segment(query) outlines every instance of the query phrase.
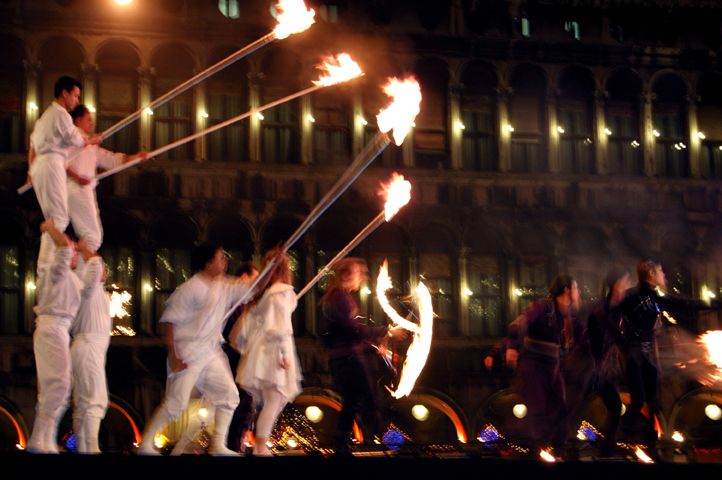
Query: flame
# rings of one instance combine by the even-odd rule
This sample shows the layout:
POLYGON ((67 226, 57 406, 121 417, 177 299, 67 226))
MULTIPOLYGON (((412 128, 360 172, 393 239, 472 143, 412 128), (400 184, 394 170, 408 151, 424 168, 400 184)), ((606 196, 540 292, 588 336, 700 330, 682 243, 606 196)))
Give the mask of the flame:
POLYGON ((722 379, 722 333, 721 329, 716 331, 709 331, 699 336, 698 343, 701 344, 706 350, 706 356, 705 360, 709 363, 715 365, 717 369, 716 373, 711 376, 716 381, 722 379))
POLYGON ((541 449, 540 456, 544 461, 551 462, 556 462, 556 459, 548 452, 544 450, 542 450, 541 449))
POLYGON ((131 294, 126 291, 121 292, 123 293, 112 292, 110 299, 110 314, 111 318, 123 318, 130 315, 125 309, 124 306, 130 303, 131 298, 131 294))
POLYGON ((433 312, 431 296, 426 286, 421 282, 416 289, 419 309, 420 325, 415 324, 400 317, 390 305, 385 295, 385 291, 391 287, 391 280, 388 274, 388 267, 386 259, 381 267, 377 283, 377 296, 384 310, 393 322, 412 332, 413 340, 407 352, 397 390, 391 394, 396 398, 400 398, 409 395, 413 389, 417 379, 424 367, 429 354, 433 332, 433 312))
POLYGON ((637 457, 641 462, 651 464, 655 462, 648 456, 645 453, 641 448, 637 447, 636 451, 635 453, 637 457))
POLYGON ((327 57, 326 62, 317 67, 328 73, 328 76, 322 77, 318 80, 313 82, 315 85, 326 86, 332 85, 350 80, 364 74, 356 62, 352 60, 348 54, 343 53, 335 57, 327 57))
POLYGON ((411 195, 411 184, 405 180, 403 176, 394 172, 390 183, 386 185, 382 185, 382 194, 386 195, 387 200, 385 204, 385 219, 387 222, 404 206, 410 201, 411 195))
POLYGON ((385 133, 394 128, 393 137, 396 143, 399 147, 403 142, 405 137, 413 124, 415 118, 419 112, 419 105, 421 101, 421 96, 420 87, 418 83, 415 79, 411 78, 400 81, 395 78, 391 78, 389 84, 383 87, 384 92, 388 95, 394 98, 393 103, 379 113, 377 120, 380 131, 385 133))
POLYGON ((303 0, 280 0, 276 7, 279 11, 277 15, 278 24, 274 30, 275 38, 282 39, 294 34, 308 29, 314 22, 314 17, 315 13, 313 9, 307 10, 303 0))

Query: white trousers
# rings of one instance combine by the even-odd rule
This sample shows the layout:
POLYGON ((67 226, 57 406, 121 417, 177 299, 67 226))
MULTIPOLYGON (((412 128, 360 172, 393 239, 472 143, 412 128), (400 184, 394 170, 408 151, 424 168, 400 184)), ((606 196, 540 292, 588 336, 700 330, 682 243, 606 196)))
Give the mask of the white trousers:
POLYGON ((223 408, 234 411, 239 404, 240 398, 226 356, 219 347, 217 352, 211 352, 207 355, 200 355, 187 369, 172 375, 169 379, 166 391, 166 396, 163 403, 171 418, 175 419, 187 409, 193 388, 197 387, 207 401, 216 409, 223 408))
POLYGON ((38 401, 36 409, 38 415, 52 419, 57 423, 60 416, 68 407, 71 389, 71 364, 69 347, 70 339, 69 331, 71 323, 70 319, 43 315, 37 319, 35 332, 33 338, 38 384, 38 401))
POLYGON ((91 251, 95 252, 101 247, 103 236, 103 231, 100 219, 95 188, 89 185, 83 186, 68 178, 67 183, 67 197, 69 218, 75 232, 78 237, 84 239, 88 247, 91 251))
MULTIPOLYGON (((55 226, 61 232, 65 231, 69 222, 67 192, 67 176, 64 163, 64 157, 52 154, 38 156, 33 163, 29 172, 35 193, 45 220, 54 220, 55 226)), ((54 259, 55 244, 47 233, 41 236, 41 241, 38 262, 38 269, 49 266, 54 259)))
POLYGON ((105 368, 106 362, 106 356, 110 340, 109 334, 79 334, 74 337, 70 350, 72 364, 74 412, 72 417, 83 418, 87 417, 104 418, 108 405, 108 392, 105 368))

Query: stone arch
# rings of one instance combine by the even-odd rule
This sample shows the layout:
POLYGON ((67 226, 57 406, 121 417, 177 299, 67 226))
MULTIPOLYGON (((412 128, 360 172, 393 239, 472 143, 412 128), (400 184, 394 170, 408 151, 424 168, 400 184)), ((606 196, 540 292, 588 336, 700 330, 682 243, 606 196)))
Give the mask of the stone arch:
POLYGON ((643 90, 643 81, 639 74, 633 69, 626 67, 618 67, 606 73, 602 81, 605 90, 609 92, 613 98, 617 97, 621 100, 631 100, 635 102, 639 101, 639 96, 643 90))
POLYGON ((558 71, 552 81, 555 87, 561 91, 561 95, 565 97, 584 98, 589 98, 593 92, 599 89, 600 84, 593 72, 586 67, 574 64, 566 66, 558 71))
POLYGON ((455 75, 464 86, 464 95, 492 95, 500 82, 500 77, 498 69, 491 63, 481 60, 473 60, 462 63, 455 73, 455 75))
MULTIPOLYGON (((222 214, 213 218, 208 224, 205 229, 205 237, 208 241, 221 246, 228 252, 240 252, 241 258, 236 259, 237 262, 241 262, 251 260, 255 250, 254 241, 255 233, 247 221, 238 215, 234 214, 222 214)), ((233 273, 232 267, 229 273, 233 273)))
MULTIPOLYGON (((319 439, 321 443, 328 444, 333 444, 335 440, 333 436, 335 431, 336 418, 341 410, 343 405, 343 398, 337 393, 329 389, 314 387, 306 387, 303 391, 294 401, 292 405, 300 409, 304 409, 304 415, 309 407, 315 407, 322 411, 323 417, 319 422, 326 426, 323 430, 328 432, 327 437, 319 439)), ((354 437, 357 442, 362 443, 364 439, 362 430, 356 421, 354 421, 353 428, 354 437)))
POLYGON ((122 70, 128 68, 136 68, 142 65, 142 51, 134 42, 122 37, 112 37, 106 39, 101 42, 90 52, 89 56, 93 63, 101 65, 101 74, 116 69, 122 70), (110 61, 106 64, 100 64, 99 61, 105 55, 116 55, 120 48, 121 58, 124 61, 120 64, 110 61), (128 59, 135 60, 129 64, 128 59))
POLYGON ((641 225, 637 224, 628 224, 619 227, 612 232, 611 240, 612 250, 618 255, 641 257, 649 256, 653 247, 651 233, 641 225))
POLYGON ((530 90, 535 91, 543 90, 545 94, 548 83, 547 73, 539 65, 529 62, 522 62, 513 66, 506 71, 504 76, 506 85, 510 86, 514 89, 514 93, 522 93, 530 90))
POLYGON ((149 229, 149 237, 155 244, 170 247, 192 248, 198 240, 200 231, 195 221, 186 215, 181 213, 172 213, 162 218, 157 219, 150 224, 149 229))
POLYGON ((43 67, 39 74, 39 89, 40 93, 39 106, 44 110, 54 99, 53 87, 57 79, 63 75, 68 75, 82 81, 83 77, 82 65, 87 62, 88 55, 83 45, 72 37, 59 35, 47 38, 38 46, 37 57, 43 67))
POLYGON ((14 404, 0 396, 0 449, 7 450, 13 449, 24 450, 27 444, 29 432, 21 413, 14 404))

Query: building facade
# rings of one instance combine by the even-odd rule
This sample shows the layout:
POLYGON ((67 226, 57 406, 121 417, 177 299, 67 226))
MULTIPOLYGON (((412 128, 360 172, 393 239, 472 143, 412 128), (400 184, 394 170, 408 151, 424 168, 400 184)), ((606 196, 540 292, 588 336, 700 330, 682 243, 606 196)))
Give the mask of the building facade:
MULTIPOLYGON (((301 97, 159 155, 154 161, 101 181, 97 189, 106 237, 100 252, 109 268, 108 289, 124 297, 109 355, 109 383, 116 407, 140 425, 162 398, 164 351, 156 332, 164 301, 189 275, 189 253, 199 241, 219 242, 235 263, 255 259, 289 236, 377 131, 374 115, 389 101, 380 88, 389 77, 415 76, 422 88, 421 111, 402 147, 390 146, 292 249, 295 286, 300 289, 382 209, 377 190, 396 171, 413 183, 411 203, 352 252, 368 261, 372 278, 358 299, 374 324, 387 322, 373 295, 378 266, 387 258, 396 288, 388 294, 399 299, 420 279, 431 289, 436 314, 434 346, 412 403, 425 402, 435 414, 429 423, 413 421, 398 402, 386 401, 385 412, 421 442, 473 440, 509 384, 509 372, 484 369, 483 358, 530 299, 544 295, 556 274, 574 275, 588 304, 604 295, 602 280, 611 267, 632 269, 641 256, 657 256, 663 263, 672 292, 704 300, 722 294, 722 108, 720 54, 722 8, 715 2, 645 1, 429 1, 307 2, 316 12, 316 23, 306 32, 266 45, 139 119, 104 142, 104 148, 127 153, 152 150, 312 85, 323 57, 348 52, 366 73, 362 78, 301 97)), ((35 389, 32 343, 35 270, 41 215, 33 194, 16 195, 26 178, 28 138, 36 119, 52 101, 52 86, 59 75, 70 75, 83 81, 82 101, 93 108, 98 131, 103 131, 187 79, 269 32, 275 25, 275 2, 168 0, 123 5, 107 0, 7 0, 0 2, 1 83, 0 102, 0 341, 3 350, 0 405, 14 420, 32 424, 35 389)), ((312 404, 316 395, 334 399, 321 338, 325 325, 317 305, 324 282, 301 299, 293 320, 307 387, 299 405, 312 404)), ((677 318, 693 334, 720 328, 719 314, 677 318)), ((682 396, 675 386, 663 399, 660 414, 666 423, 677 417, 682 396)))

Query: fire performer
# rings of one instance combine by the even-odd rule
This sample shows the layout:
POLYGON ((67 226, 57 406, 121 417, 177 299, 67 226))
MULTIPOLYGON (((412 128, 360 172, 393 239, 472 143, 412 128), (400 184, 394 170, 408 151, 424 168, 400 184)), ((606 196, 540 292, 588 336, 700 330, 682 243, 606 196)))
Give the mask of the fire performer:
MULTIPOLYGON (((177 288, 166 303, 166 308, 160 322, 170 324, 166 329, 167 337, 169 378, 164 401, 156 411, 146 427, 138 452, 139 455, 159 455, 154 448, 155 435, 187 409, 192 390, 196 386, 215 409, 215 428, 213 438, 213 455, 239 455, 226 447, 226 439, 233 413, 239 402, 239 395, 227 360, 221 347, 224 322, 220 321, 231 307, 248 292, 249 283, 225 276, 227 261, 222 248, 205 243, 195 248, 191 256, 192 267, 196 274, 177 288)), ((262 280, 259 288, 263 288, 266 283, 262 280)))
MULTIPOLYGON (((77 260, 76 246, 70 238, 54 226, 53 219, 42 223, 40 227, 41 232, 48 235, 54 243, 55 250, 51 264, 45 269, 38 269, 37 290, 38 304, 34 309, 37 316, 33 341, 38 383, 38 400, 32 434, 26 450, 32 453, 58 454, 56 441, 58 424, 68 405, 71 388, 71 363, 69 347, 71 323, 75 317, 80 303, 80 292, 83 285, 72 270, 77 260)), ((88 261, 91 253, 80 241, 78 246, 88 261)))
MULTIPOLYGON (((99 214, 95 189, 97 182, 95 178, 98 166, 106 170, 114 168, 135 159, 148 160, 143 151, 133 155, 126 155, 119 153, 113 153, 92 144, 80 149, 76 149, 69 154, 70 161, 67 171, 67 191, 68 213, 77 237, 84 239, 89 249, 94 252, 98 250, 102 242, 103 232, 99 214)), ((81 104, 72 110, 70 114, 74 124, 86 137, 90 137, 94 126, 92 115, 86 106, 81 104)))
MULTIPOLYGON (((527 313, 527 336, 524 340, 524 350, 519 360, 516 378, 517 390, 528 411, 523 420, 527 430, 525 433, 533 443, 560 447, 565 444, 567 431, 567 408, 565 398, 564 382, 560 368, 560 353, 569 352, 576 344, 581 335, 580 322, 573 317, 579 309, 579 292, 577 283, 572 277, 564 275, 555 279, 547 297, 537 300, 527 313)), ((510 333, 507 355, 515 356, 520 342, 519 329, 515 329, 510 333)))
POLYGON ((104 288, 106 273, 102 258, 85 245, 88 243, 81 240, 78 246, 83 248, 82 253, 89 258, 78 313, 71 329, 73 340, 70 350, 73 376, 73 426, 76 436, 78 454, 99 454, 98 435, 101 421, 104 417, 108 406, 108 391, 105 370, 106 356, 110 341, 110 333, 112 326, 108 294, 104 288))
POLYGON ((356 414, 359 410, 365 427, 364 437, 366 441, 372 439, 378 423, 378 405, 375 387, 364 355, 370 348, 370 343, 384 344, 390 340, 403 340, 409 333, 401 327, 369 327, 362 324, 358 306, 352 295, 367 277, 368 269, 364 260, 358 258, 348 257, 335 264, 329 277, 327 291, 320 301, 328 324, 325 334, 327 346, 329 350, 329 362, 334 385, 343 397, 343 406, 338 418, 335 437, 335 450, 338 455, 345 456, 351 455, 349 440, 356 414))
POLYGON ((266 443, 269 439, 276 420, 288 402, 292 402, 302 391, 301 384, 302 374, 294 340, 291 316, 297 305, 296 295, 291 284, 291 272, 286 255, 279 257, 280 249, 274 249, 265 254, 264 266, 269 264, 275 258, 279 258, 275 271, 271 276, 266 288, 255 297, 246 307, 237 336, 231 335, 231 341, 236 344, 241 354, 245 356, 237 372, 236 381, 242 388, 253 396, 254 404, 263 406, 256 422, 255 442, 253 450, 253 456, 271 457, 272 455, 266 443))
MULTIPOLYGON (((74 109, 78 104, 82 84, 74 78, 61 76, 54 85, 54 101, 37 121, 30 138, 30 148, 28 156, 29 173, 28 182, 32 181, 33 186, 45 220, 53 220, 55 227, 61 232, 65 230, 69 222, 66 183, 66 167, 69 149, 73 147, 82 148, 88 145, 97 145, 102 141, 99 133, 88 138, 74 125, 68 112, 74 109)), ((42 234, 38 263, 38 269, 45 268, 53 261, 55 245, 48 234, 42 234)))
MULTIPOLYGON (((639 262, 636 268, 639 285, 627 291, 619 307, 623 318, 621 324, 621 360, 631 399, 631 404, 622 424, 622 428, 632 441, 643 443, 654 454, 657 436, 654 419, 658 378, 660 369, 656 339, 656 329, 664 317, 660 312, 672 308, 691 310, 699 310, 713 308, 704 302, 658 294, 656 288, 666 289, 666 277, 659 261, 651 258, 646 258, 639 262)), ((721 307, 718 301, 714 309, 721 307)))

